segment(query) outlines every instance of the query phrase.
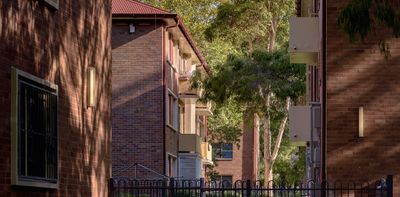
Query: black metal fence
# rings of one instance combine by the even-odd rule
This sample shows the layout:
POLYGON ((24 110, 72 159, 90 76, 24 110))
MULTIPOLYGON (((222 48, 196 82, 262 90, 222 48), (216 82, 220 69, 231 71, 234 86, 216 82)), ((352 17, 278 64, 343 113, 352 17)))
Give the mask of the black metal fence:
POLYGON ((266 186, 259 181, 253 182, 249 180, 245 181, 237 181, 233 183, 213 181, 208 182, 203 179, 189 180, 166 179, 154 180, 132 180, 127 178, 111 179, 109 183, 110 197, 393 197, 393 176, 389 176, 373 183, 343 182, 335 182, 333 183, 323 182, 319 184, 312 181, 296 184, 271 183, 266 186))

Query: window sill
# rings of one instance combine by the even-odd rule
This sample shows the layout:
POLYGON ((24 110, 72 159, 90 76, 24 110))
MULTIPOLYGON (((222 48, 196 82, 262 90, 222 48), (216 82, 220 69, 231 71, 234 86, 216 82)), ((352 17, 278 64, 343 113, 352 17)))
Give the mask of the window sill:
POLYGON ((36 180, 28 178, 19 178, 17 181, 12 184, 12 185, 22 187, 32 187, 36 188, 51 189, 58 189, 59 187, 58 183, 57 182, 55 183, 48 181, 44 181, 36 180))
POLYGON ((234 159, 232 158, 217 158, 214 160, 219 161, 231 161, 234 159))

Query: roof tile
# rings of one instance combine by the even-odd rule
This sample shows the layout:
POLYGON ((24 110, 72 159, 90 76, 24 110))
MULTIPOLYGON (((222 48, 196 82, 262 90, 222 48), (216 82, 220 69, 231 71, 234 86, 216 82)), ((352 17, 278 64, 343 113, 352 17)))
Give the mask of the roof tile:
POLYGON ((167 15, 174 14, 167 11, 149 5, 135 0, 112 0, 112 14, 158 14, 156 15, 163 14, 167 15))

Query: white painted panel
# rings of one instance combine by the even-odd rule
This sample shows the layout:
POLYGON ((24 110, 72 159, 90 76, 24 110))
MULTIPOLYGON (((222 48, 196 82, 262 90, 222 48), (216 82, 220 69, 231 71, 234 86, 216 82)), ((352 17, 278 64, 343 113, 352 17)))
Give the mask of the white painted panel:
POLYGON ((291 106, 289 110, 289 128, 290 140, 294 142, 303 142, 310 141, 312 128, 311 127, 311 106, 291 106))
POLYGON ((318 53, 320 50, 320 42, 319 21, 319 17, 292 17, 289 19, 290 27, 289 50, 292 54, 297 52, 302 53, 306 52, 313 53, 318 53))

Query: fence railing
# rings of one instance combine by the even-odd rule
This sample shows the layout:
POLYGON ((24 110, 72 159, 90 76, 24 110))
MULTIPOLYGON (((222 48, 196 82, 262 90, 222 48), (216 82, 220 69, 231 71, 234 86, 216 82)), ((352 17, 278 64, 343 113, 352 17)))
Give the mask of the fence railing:
POLYGON ((387 177, 372 183, 368 182, 337 182, 331 183, 327 182, 317 183, 313 181, 308 181, 298 184, 270 183, 265 185, 260 181, 251 182, 250 180, 242 181, 237 181, 233 183, 214 181, 207 182, 203 179, 187 180, 177 180, 173 178, 169 179, 149 180, 142 180, 122 178, 116 179, 110 179, 109 185, 110 197, 393 197, 393 176, 387 176, 387 177))

